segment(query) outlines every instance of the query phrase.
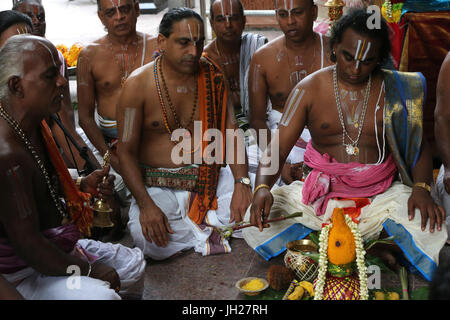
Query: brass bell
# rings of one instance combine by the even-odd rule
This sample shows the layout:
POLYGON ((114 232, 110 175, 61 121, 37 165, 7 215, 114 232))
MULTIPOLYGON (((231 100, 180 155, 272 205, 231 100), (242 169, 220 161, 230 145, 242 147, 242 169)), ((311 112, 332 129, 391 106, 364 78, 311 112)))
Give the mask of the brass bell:
MULTIPOLYGON (((113 225, 115 224, 111 221, 110 214, 113 211, 105 200, 99 197, 95 202, 92 208, 94 212, 93 221, 93 227, 106 228, 115 226, 113 225)), ((109 151, 107 151, 104 156, 103 161, 103 168, 109 163, 109 151)), ((103 177, 103 182, 105 182, 107 176, 103 177)))
POLYGON ((94 206, 93 227, 106 228, 113 227, 114 225, 110 218, 110 212, 112 212, 112 210, 109 206, 103 199, 100 199, 95 202, 94 206))

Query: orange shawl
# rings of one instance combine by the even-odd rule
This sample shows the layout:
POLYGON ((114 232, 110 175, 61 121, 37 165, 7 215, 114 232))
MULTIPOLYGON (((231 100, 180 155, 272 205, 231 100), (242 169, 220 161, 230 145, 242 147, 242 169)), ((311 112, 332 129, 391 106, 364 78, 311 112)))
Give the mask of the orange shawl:
MULTIPOLYGON (((198 92, 200 111, 200 119, 202 122, 202 136, 209 128, 216 128, 222 132, 222 164, 224 159, 227 100, 227 90, 225 81, 222 73, 215 66, 201 58, 198 80, 198 92)), ((196 192, 188 214, 193 221, 198 224, 202 223, 208 210, 213 210, 217 209, 217 199, 216 192, 220 170, 223 165, 214 163, 210 165, 206 164, 200 165, 198 183, 197 181, 196 192)), ((202 155, 209 142, 202 139, 202 155)))
POLYGON ((90 229, 92 222, 93 212, 89 205, 90 194, 79 191, 75 184, 59 151, 54 140, 51 132, 45 120, 41 121, 41 130, 45 143, 48 152, 52 163, 55 168, 58 175, 66 202, 66 207, 68 211, 71 223, 76 224, 80 232, 85 235, 90 236, 90 229))

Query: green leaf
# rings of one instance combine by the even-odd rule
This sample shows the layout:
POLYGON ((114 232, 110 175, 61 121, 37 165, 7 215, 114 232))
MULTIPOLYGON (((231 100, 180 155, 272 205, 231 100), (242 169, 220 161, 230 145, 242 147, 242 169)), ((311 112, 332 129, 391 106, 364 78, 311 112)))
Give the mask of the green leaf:
POLYGON ((319 246, 319 241, 320 231, 316 231, 318 232, 312 232, 309 234, 309 238, 318 248, 319 246))
POLYGON ((380 243, 387 244, 394 244, 395 242, 394 243, 395 236, 390 236, 390 237, 382 239, 375 239, 367 241, 364 245, 366 251, 367 251, 371 248, 376 244, 380 243))
POLYGON ((391 269, 387 267, 379 257, 371 256, 373 255, 366 254, 365 256, 365 260, 366 266, 374 265, 378 265, 376 266, 380 267, 380 271, 382 272, 394 274, 396 273, 391 269))
POLYGON ((411 300, 428 300, 429 298, 429 288, 428 286, 424 286, 411 292, 410 295, 411 300))

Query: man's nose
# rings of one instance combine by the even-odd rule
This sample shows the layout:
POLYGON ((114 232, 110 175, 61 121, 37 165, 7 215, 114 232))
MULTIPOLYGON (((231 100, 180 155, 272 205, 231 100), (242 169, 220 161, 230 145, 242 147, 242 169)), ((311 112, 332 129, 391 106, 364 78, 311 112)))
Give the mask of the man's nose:
POLYGON ((189 46, 188 47, 188 53, 194 56, 196 56, 197 52, 197 42, 195 41, 191 41, 189 46))
POLYGON ((225 23, 225 27, 228 28, 232 27, 231 26, 231 22, 229 18, 230 17, 226 17, 225 23))
POLYGON ((116 8, 116 19, 119 20, 123 18, 124 16, 125 15, 121 13, 119 9, 120 8, 116 8))
POLYGON ((356 60, 353 66, 352 73, 355 75, 359 75, 361 71, 361 64, 359 60, 356 60))
POLYGON ((288 15, 288 24, 294 24, 295 22, 295 20, 292 16, 290 12, 288 15))

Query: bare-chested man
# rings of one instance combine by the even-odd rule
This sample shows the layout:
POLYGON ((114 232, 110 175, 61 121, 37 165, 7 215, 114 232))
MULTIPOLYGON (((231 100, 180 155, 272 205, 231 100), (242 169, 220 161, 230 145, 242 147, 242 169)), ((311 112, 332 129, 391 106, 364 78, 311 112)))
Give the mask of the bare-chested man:
POLYGON ((243 5, 240 0, 216 0, 211 2, 210 9, 210 24, 216 36, 214 40, 205 47, 204 54, 209 60, 218 65, 223 71, 227 79, 231 97, 239 127, 245 131, 249 128, 248 117, 249 110, 248 83, 248 76, 251 59, 256 50, 267 43, 267 38, 257 34, 249 33, 243 34, 246 22, 243 5))
MULTIPOLYGON (((326 53, 328 46, 328 38, 313 31, 313 23, 317 17, 318 8, 312 0, 275 0, 276 16, 283 35, 270 42, 255 53, 252 59, 249 75, 250 119, 250 126, 257 131, 262 129, 267 133, 269 142, 271 134, 270 130, 277 128, 283 108, 290 93, 297 83, 308 75, 331 64, 326 53), (267 108, 271 103, 271 109, 267 108)), ((297 165, 286 164, 283 170, 282 179, 288 184, 293 181, 301 178, 301 171, 298 163, 302 161, 306 141, 310 138, 308 130, 303 130, 302 137, 297 143, 287 161, 289 163, 297 163, 297 165)), ((260 154, 258 149, 254 144, 249 151, 250 170, 255 173, 260 154)))
MULTIPOLYGON (((436 189, 438 197, 446 212, 447 219, 446 217, 448 231, 450 231, 450 90, 450 52, 449 52, 443 62, 440 71, 437 84, 436 99, 437 102, 434 116, 435 118, 435 136, 439 137, 436 141, 442 161, 442 165, 436 182, 436 189)), ((450 239, 446 242, 450 243, 450 239)))
MULTIPOLYGON (((98 8, 98 15, 108 34, 86 46, 80 53, 77 65, 77 84, 79 115, 79 123, 85 134, 81 134, 88 145, 94 149, 94 153, 100 162, 106 151, 111 150, 111 164, 113 169, 119 173, 119 165, 114 145, 117 139, 116 110, 118 99, 125 81, 133 70, 153 60, 153 54, 156 48, 156 37, 142 33, 136 31, 136 25, 139 14, 139 3, 135 0, 97 0, 98 8), (98 118, 98 125, 95 119, 98 118)), ((116 175, 116 190, 123 190, 124 186, 121 178, 116 175)))
MULTIPOLYGON (((304 164, 308 167, 305 182, 297 181, 269 192, 281 170, 275 175, 265 175, 265 165, 259 165, 252 208, 246 213, 259 228, 244 229, 244 236, 253 248, 264 247, 275 252, 286 244, 282 239, 288 241, 304 237, 312 230, 320 230, 323 223, 327 223, 335 207, 343 207, 353 211, 352 219, 359 222, 358 226, 364 240, 378 238, 384 229, 389 235, 393 235, 410 262, 429 280, 437 266, 440 251, 447 238, 447 229, 442 227, 444 220, 444 210, 435 204, 430 194, 430 185, 432 181, 432 163, 429 145, 423 137, 422 112, 426 82, 420 73, 401 73, 380 68, 381 62, 388 58, 390 50, 389 34, 386 22, 382 20, 381 29, 367 29, 367 19, 371 16, 364 10, 354 10, 344 16, 334 25, 330 42, 332 58, 337 64, 314 73, 303 80, 294 88, 285 105, 277 134, 279 138, 279 156, 269 160, 283 162, 306 124, 313 136, 306 148, 304 164), (349 91, 364 91, 362 107, 346 109, 342 103, 342 89, 349 91), (267 217, 286 212, 303 212, 303 216, 287 222, 273 223, 271 227, 263 230, 267 217), (279 246, 271 247, 272 243, 267 239, 276 239, 279 246), (396 180, 399 172, 402 183, 396 180), (368 199, 356 202, 355 198, 368 199)), ((391 266, 395 268, 395 261, 391 261, 391 266)))
MULTIPOLYGON (((80 172, 86 168, 86 162, 77 151, 71 140, 65 136, 64 132, 53 119, 49 119, 49 124, 55 139, 61 150, 64 159, 69 168, 73 168, 72 172, 74 176, 79 175, 76 171, 80 172)), ((88 155, 90 156, 93 166, 100 167, 92 152, 77 132, 75 128, 75 121, 74 112, 70 95, 70 89, 68 85, 64 90, 64 94, 63 107, 60 112, 54 115, 62 124, 68 133, 75 141, 77 145, 81 148, 85 147, 88 155)), ((32 20, 32 29, 31 33, 36 36, 45 37, 46 31, 46 19, 45 10, 40 0, 18 0, 14 2, 13 9, 27 15, 32 20)), ((60 52, 58 52, 60 59, 62 63, 61 70, 62 75, 69 81, 67 66, 64 58, 60 52)), ((93 170, 91 167, 87 169, 93 170)))
POLYGON ((205 135, 216 133, 214 141, 224 141, 225 129, 237 129, 237 124, 231 108, 227 106, 227 87, 222 73, 213 65, 201 58, 205 36, 203 19, 194 11, 186 8, 171 9, 164 15, 160 24, 158 39, 161 56, 151 63, 139 69, 127 80, 118 105, 119 153, 121 173, 133 196, 129 214, 130 219, 128 226, 136 246, 142 249, 145 255, 158 260, 167 258, 178 252, 192 248, 204 255, 228 252, 232 249, 226 240, 213 227, 223 227, 242 220, 242 216, 250 203, 251 197, 245 153, 245 149, 238 155, 238 144, 227 144, 227 151, 231 152, 230 170, 222 167, 223 143, 213 153, 209 153, 205 135), (178 144, 180 132, 183 140, 178 144), (184 147, 179 150, 180 143, 184 147), (179 159, 181 152, 183 159, 179 159))
POLYGON ((26 299, 121 299, 117 293, 142 295, 143 288, 139 282, 145 269, 145 261, 141 250, 80 238, 89 235, 89 222, 93 216, 88 204, 90 194, 102 197, 108 201, 112 198, 114 177, 110 176, 102 183, 103 177, 108 175, 109 165, 77 181, 78 185, 71 178, 45 120, 49 115, 58 112, 62 105, 63 91, 68 82, 60 73, 61 64, 55 47, 45 38, 27 35, 17 35, 9 38, 0 50, 0 133, 1 144, 0 157, 0 200, 2 204, 0 215, 0 272, 17 290, 26 299), (69 286, 68 276, 76 272, 80 276, 79 285, 69 286))

